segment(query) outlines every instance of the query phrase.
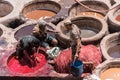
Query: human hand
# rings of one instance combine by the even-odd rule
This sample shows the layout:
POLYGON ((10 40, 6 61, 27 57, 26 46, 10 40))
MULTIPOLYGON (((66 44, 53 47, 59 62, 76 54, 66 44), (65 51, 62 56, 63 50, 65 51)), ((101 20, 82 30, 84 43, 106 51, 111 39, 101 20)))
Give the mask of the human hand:
POLYGON ((36 55, 35 59, 39 64, 40 61, 39 57, 37 57, 36 55))
POLYGON ((79 58, 78 54, 75 54, 74 59, 75 60, 77 60, 79 58))

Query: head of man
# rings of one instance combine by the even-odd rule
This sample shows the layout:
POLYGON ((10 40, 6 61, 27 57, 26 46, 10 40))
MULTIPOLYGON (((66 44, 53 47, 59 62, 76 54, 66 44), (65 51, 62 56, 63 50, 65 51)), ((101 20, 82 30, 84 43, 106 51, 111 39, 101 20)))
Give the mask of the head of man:
POLYGON ((45 27, 46 29, 46 22, 44 20, 40 20, 33 29, 33 35, 38 36, 41 34, 44 34, 46 31, 45 27))
POLYGON ((65 27, 68 29, 72 29, 72 22, 70 20, 66 20, 64 23, 65 27))

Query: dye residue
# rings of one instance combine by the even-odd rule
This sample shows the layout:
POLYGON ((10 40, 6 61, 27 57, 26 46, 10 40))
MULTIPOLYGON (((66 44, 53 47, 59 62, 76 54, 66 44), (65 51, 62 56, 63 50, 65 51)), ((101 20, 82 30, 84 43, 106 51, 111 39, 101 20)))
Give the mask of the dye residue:
POLYGON ((113 47, 108 50, 109 55, 114 58, 120 58, 120 45, 117 46, 117 45, 113 47))
POLYGON ((77 16, 84 15, 91 15, 96 16, 102 19, 104 18, 104 16, 98 13, 94 12, 81 12, 77 14, 77 16))
POLYGON ((39 60, 39 62, 35 61, 35 63, 36 65, 32 67, 30 67, 28 63, 27 64, 25 60, 22 60, 21 62, 16 59, 15 58, 14 56, 9 60, 8 65, 9 70, 13 72, 22 73, 31 73, 37 71, 41 68, 46 64, 46 60, 45 55, 41 54, 38 54, 39 60))
POLYGON ((108 69, 102 73, 101 74, 100 76, 101 80, 120 80, 120 68, 112 68, 108 69))
POLYGON ((56 15, 57 14, 51 11, 45 10, 35 10, 33 11, 32 11, 26 14, 25 17, 28 18, 38 20, 40 18, 49 18, 56 15))
POLYGON ((116 18, 117 21, 120 21, 120 16, 119 14, 116 18))

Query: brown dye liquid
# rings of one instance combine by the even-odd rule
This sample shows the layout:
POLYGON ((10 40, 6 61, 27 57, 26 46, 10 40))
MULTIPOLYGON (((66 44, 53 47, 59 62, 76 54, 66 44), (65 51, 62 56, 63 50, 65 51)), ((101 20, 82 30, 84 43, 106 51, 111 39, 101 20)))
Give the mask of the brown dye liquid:
POLYGON ((120 58, 120 45, 117 45, 113 47, 108 50, 108 53, 111 57, 116 58, 120 58))
POLYGON ((38 20, 40 18, 49 18, 56 15, 57 14, 51 11, 45 10, 35 10, 33 11, 32 11, 26 14, 25 17, 28 18, 38 20))
POLYGON ((116 18, 117 21, 120 21, 120 16, 119 14, 116 18))
POLYGON ((112 68, 108 69, 102 73, 101 74, 100 76, 101 80, 120 80, 120 68, 112 68))
POLYGON ((77 16, 84 15, 91 15, 96 16, 103 19, 104 17, 104 16, 98 13, 94 12, 81 12, 77 14, 77 16))

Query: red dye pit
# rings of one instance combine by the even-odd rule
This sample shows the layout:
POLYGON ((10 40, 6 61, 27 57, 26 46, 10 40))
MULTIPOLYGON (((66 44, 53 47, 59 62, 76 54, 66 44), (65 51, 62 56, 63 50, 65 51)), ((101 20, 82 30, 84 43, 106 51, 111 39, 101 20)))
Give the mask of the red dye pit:
POLYGON ((46 64, 47 61, 46 61, 46 58, 45 55, 42 54, 38 54, 39 62, 35 61, 35 66, 30 67, 28 63, 27 64, 25 60, 22 60, 21 62, 15 58, 15 56, 13 56, 9 61, 8 63, 8 67, 10 71, 17 72, 17 73, 31 73, 34 72, 40 69, 41 68, 46 64), (22 62, 22 63, 21 63, 22 62))

